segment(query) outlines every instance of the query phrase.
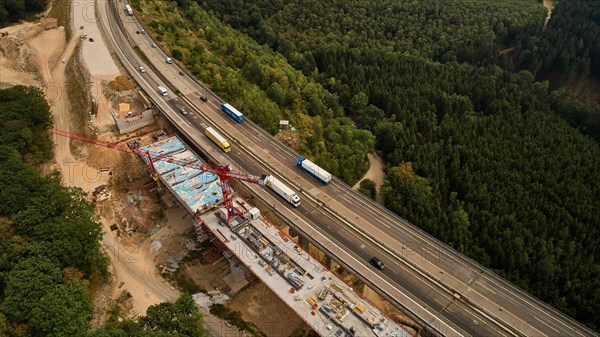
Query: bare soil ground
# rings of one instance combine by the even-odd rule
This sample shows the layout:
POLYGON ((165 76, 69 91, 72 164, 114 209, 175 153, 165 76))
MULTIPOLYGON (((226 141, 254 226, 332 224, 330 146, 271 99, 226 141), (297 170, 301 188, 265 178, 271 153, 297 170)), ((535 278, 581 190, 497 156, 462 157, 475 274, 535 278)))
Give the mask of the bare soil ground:
POLYGON ((222 278, 230 273, 230 268, 228 260, 222 258, 211 264, 202 264, 197 260, 189 262, 183 267, 185 277, 199 287, 207 291, 222 290, 227 286, 222 278))
POLYGON ((398 309, 393 305, 387 301, 373 290, 365 285, 363 288, 362 296, 370 302, 379 309, 386 313, 388 317, 403 325, 406 330, 413 335, 417 335, 417 331, 418 327, 417 323, 415 322, 405 314, 398 309))
POLYGON ((92 77, 93 81, 98 80, 108 80, 120 75, 120 73, 101 34, 100 29, 97 23, 94 0, 80 0, 72 2, 72 21, 74 28, 74 37, 80 37, 86 33, 88 38, 84 40, 82 51, 83 58, 92 77), (88 39, 93 38, 93 43, 88 39))
POLYGON ((105 232, 102 242, 111 260, 112 285, 127 291, 132 295, 133 305, 131 316, 144 315, 149 306, 166 301, 174 301, 179 295, 178 291, 166 282, 157 272, 154 262, 157 252, 150 249, 150 240, 143 234, 117 237, 115 231, 111 231, 110 227, 115 219, 108 217, 101 217, 102 222, 105 232))
POLYGON ((270 337, 279 337, 288 336, 294 331, 298 329, 309 330, 310 328, 297 314, 282 301, 263 283, 259 283, 245 290, 229 303, 229 307, 233 310, 240 311, 245 319, 253 322, 264 332, 270 337))
MULTIPOLYGON (((10 36, 0 38, 0 83, 11 85, 29 85, 41 87, 40 80, 40 67, 45 63, 40 63, 40 57, 47 57, 49 52, 55 54, 61 51, 64 44, 64 37, 61 39, 60 31, 45 31, 36 24, 27 22, 22 24, 4 28, 3 31, 9 32, 10 36), (41 55, 34 50, 34 46, 39 47, 43 50, 45 55, 41 55)), ((47 71, 46 75, 50 75, 47 71)))

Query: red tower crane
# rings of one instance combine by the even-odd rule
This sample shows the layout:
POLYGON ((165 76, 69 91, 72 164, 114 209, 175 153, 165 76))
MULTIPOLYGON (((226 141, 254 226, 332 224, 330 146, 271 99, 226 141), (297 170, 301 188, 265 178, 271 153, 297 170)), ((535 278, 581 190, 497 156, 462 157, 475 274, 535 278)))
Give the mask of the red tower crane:
POLYGON ((95 139, 78 134, 52 128, 48 130, 51 133, 79 140, 84 142, 135 154, 141 157, 147 158, 152 174, 154 180, 159 184, 159 178, 154 166, 154 162, 158 160, 169 162, 179 166, 188 167, 204 171, 208 171, 213 173, 219 177, 223 195, 223 203, 227 211, 227 220, 228 225, 232 216, 236 214, 241 216, 243 214, 233 205, 233 190, 228 180, 231 179, 264 185, 264 177, 248 175, 232 170, 229 165, 213 165, 204 163, 197 160, 183 160, 167 154, 158 155, 148 151, 144 151, 138 148, 133 148, 119 143, 95 139))

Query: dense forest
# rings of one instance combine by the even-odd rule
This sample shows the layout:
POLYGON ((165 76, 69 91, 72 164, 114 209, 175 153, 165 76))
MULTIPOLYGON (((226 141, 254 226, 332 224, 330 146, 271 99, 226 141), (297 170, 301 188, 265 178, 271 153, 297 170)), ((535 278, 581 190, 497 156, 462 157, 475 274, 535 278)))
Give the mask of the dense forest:
MULTIPOLYGON (((538 2, 530 0, 487 1, 469 0, 438 1, 434 0, 410 1, 379 0, 375 1, 322 1, 314 0, 292 1, 261 1, 209 0, 200 2, 204 8, 217 12, 224 21, 254 37, 260 43, 265 43, 285 55, 295 67, 309 73, 316 67, 310 51, 341 44, 348 48, 369 46, 378 49, 404 52, 443 62, 455 61, 479 64, 492 64, 497 62, 500 48, 511 45, 532 34, 540 33, 546 11, 538 2)), ((178 0, 182 3, 191 0, 178 0)))
POLYGON ((57 176, 43 177, 39 175, 36 166, 52 157, 52 146, 46 132, 51 123, 48 105, 39 89, 18 86, 0 91, 0 180, 2 184, 0 191, 0 311, 0 336, 73 336, 86 332, 92 312, 89 296, 89 282, 92 277, 106 275, 106 260, 99 250, 100 227, 94 220, 93 208, 86 200, 82 191, 64 188, 57 176))
POLYGON ((557 2, 547 27, 542 34, 523 41, 525 43, 521 48, 518 64, 519 69, 527 69, 535 75, 542 75, 542 78, 552 74, 558 74, 558 79, 565 81, 571 81, 583 76, 591 75, 600 76, 600 8, 596 1, 575 0, 557 1, 557 2))
MULTIPOLYGON (((547 79, 553 88, 569 85, 577 86, 578 82, 587 83, 592 83, 589 89, 592 93, 590 98, 582 98, 590 103, 597 106, 600 102, 600 6, 597 1, 571 0, 567 1, 559 1, 553 11, 551 20, 541 36, 533 36, 517 46, 516 59, 516 66, 520 69, 528 70, 538 79, 547 79)), ((600 110, 574 102, 567 103, 579 106, 560 111, 560 116, 582 132, 592 137, 600 143, 600 110), (570 110, 577 113, 568 113, 570 110)), ((568 92, 562 91, 556 94, 564 97, 568 92)), ((559 96, 559 101, 568 101, 559 96)))
POLYGON ((58 175, 47 177, 40 176, 37 166, 52 158, 52 145, 46 130, 51 124, 48 104, 39 90, 31 87, 16 86, 8 89, 0 89, 0 178, 2 184, 0 191, 0 290, 0 336, 13 337, 68 337, 77 336, 104 337, 134 337, 161 336, 201 337, 205 335, 201 317, 191 296, 183 295, 174 303, 163 303, 149 308, 146 315, 135 322, 128 320, 119 322, 116 315, 105 325, 92 332, 88 332, 93 312, 90 296, 92 279, 107 276, 107 260, 100 250, 101 229, 94 214, 94 209, 81 190, 69 189, 62 186, 58 175))
POLYGON ((44 10, 48 2, 47 0, 4 0, 0 2, 0 27, 3 27, 11 23, 16 22, 31 15, 36 14, 44 10))
MULTIPOLYGON (((554 92, 546 82, 535 82, 539 71, 551 71, 555 65, 527 68, 524 53, 537 38, 542 46, 562 29, 554 22, 542 33, 546 12, 540 1, 522 0, 488 2, 468 0, 434 1, 266 1, 176 1, 185 20, 173 15, 150 22, 161 35, 185 38, 174 26, 179 25, 203 38, 204 43, 191 47, 183 41, 172 45, 184 62, 221 94, 247 96, 239 81, 256 84, 273 105, 272 111, 295 111, 288 105, 301 77, 285 66, 289 64, 303 73, 302 84, 315 80, 318 94, 310 102, 334 102, 335 109, 316 110, 322 126, 314 129, 315 138, 298 150, 307 152, 328 168, 331 164, 309 145, 320 139, 329 148, 349 143, 344 135, 364 131, 364 137, 375 136, 376 145, 387 161, 386 181, 382 189, 386 206, 509 280, 593 328, 600 328, 600 243, 598 238, 600 221, 600 152, 598 144, 581 132, 595 136, 588 128, 573 129, 579 119, 596 114, 600 109, 575 100, 563 90, 554 92), (500 52, 514 47, 521 59, 516 70, 507 66, 500 52), (214 71, 214 64, 226 64, 238 81, 228 81, 214 71), (261 47, 216 22, 213 15, 253 38, 261 47), (339 114, 339 106, 352 123, 339 114)), ((590 9, 581 12, 576 1, 564 0, 570 4, 556 6, 559 19, 562 11, 593 15, 600 4, 583 0, 590 9)), ((579 64, 567 51, 572 37, 554 40, 555 56, 543 56, 553 60, 562 57, 579 64)), ((589 61, 593 59, 596 35, 581 35, 583 46, 589 42, 589 61)), ((579 29, 597 29, 598 20, 588 17, 589 28, 574 27, 567 32, 576 37, 579 29)), ((268 128, 267 115, 257 121, 268 128)), ((544 53, 531 51, 533 60, 544 53)), ((300 129, 310 125, 299 123, 300 129)))

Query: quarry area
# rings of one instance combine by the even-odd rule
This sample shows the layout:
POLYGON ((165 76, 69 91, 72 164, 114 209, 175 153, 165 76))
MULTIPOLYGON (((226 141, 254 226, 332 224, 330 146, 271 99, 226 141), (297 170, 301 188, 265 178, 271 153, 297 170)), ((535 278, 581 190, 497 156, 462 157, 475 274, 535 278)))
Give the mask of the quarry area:
POLYGON ((147 164, 134 154, 138 150, 160 149, 186 161, 195 156, 174 134, 174 128, 152 108, 152 104, 113 58, 96 24, 84 21, 83 11, 72 9, 73 28, 65 29, 53 18, 4 28, 10 35, 0 38, 0 86, 27 85, 38 87, 44 92, 51 107, 55 130, 55 161, 44 169, 48 173, 59 170, 66 186, 81 188, 95 204, 104 233, 102 245, 110 260, 111 279, 94 285, 95 316, 92 325, 101 325, 117 307, 121 316, 133 318, 144 314, 149 306, 165 301, 174 301, 182 291, 193 293, 212 336, 305 336, 313 328, 322 335, 364 335, 365 321, 379 336, 407 336, 416 334, 415 324, 341 267, 334 266, 331 271, 323 267, 324 255, 312 246, 306 251, 299 247, 297 239, 289 236, 289 228, 242 199, 243 191, 235 201, 245 216, 235 218, 237 225, 223 226, 224 209, 219 206, 223 193, 215 175, 192 167, 180 167, 166 161, 155 162, 154 166, 161 179, 152 179, 147 164), (209 312, 209 305, 224 304, 225 310, 241 312, 242 322, 224 320, 209 312), (97 139, 94 144, 73 140, 73 137, 97 139), (231 251, 250 258, 239 260, 231 251))

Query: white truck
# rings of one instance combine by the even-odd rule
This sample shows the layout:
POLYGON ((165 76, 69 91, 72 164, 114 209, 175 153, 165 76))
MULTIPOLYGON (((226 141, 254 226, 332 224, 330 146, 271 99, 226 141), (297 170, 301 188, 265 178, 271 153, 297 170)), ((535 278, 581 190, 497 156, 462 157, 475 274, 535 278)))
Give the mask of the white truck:
POLYGON ((297 166, 302 170, 306 172, 310 175, 315 178, 322 183, 326 184, 330 182, 332 178, 331 174, 304 157, 299 157, 297 161, 297 166))
POLYGON ((272 189, 275 192, 282 197, 289 203, 294 207, 298 207, 300 204, 300 197, 290 188, 282 182, 275 177, 269 174, 264 180, 265 185, 272 189))
POLYGON ((133 11, 132 7, 128 4, 125 5, 125 10, 127 14, 127 15, 131 16, 133 15, 133 11))

